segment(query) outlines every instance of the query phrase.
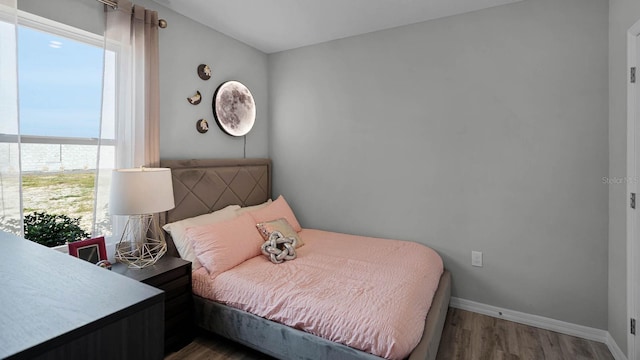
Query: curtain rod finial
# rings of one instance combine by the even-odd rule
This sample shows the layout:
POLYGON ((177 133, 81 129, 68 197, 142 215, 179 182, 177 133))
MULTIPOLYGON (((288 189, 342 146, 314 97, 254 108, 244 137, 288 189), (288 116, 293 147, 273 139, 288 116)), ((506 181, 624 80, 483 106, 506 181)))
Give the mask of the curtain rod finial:
POLYGON ((159 19, 158 24, 159 27, 165 29, 163 28, 167 28, 168 24, 166 20, 164 19, 159 19))

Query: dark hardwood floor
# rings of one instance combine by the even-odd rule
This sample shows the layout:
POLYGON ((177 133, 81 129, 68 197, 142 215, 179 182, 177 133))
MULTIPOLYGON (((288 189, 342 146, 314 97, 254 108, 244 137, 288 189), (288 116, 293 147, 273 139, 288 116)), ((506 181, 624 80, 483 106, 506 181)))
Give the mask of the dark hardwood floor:
MULTIPOLYGON (((450 308, 447 317, 438 354, 437 360, 463 359, 476 360, 536 360, 540 359, 551 360, 614 360, 605 344, 561 334, 458 309, 450 308)), ((192 360, 240 360, 273 359, 270 357, 220 337, 210 334, 202 334, 191 343, 179 351, 165 357, 165 360, 187 359, 192 360)))

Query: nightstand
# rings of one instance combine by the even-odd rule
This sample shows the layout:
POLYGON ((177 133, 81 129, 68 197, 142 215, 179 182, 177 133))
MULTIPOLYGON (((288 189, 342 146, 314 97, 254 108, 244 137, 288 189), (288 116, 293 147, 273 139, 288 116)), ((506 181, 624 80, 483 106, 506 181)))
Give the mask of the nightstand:
POLYGON ((112 271, 126 276, 165 291, 165 353, 178 349, 192 341, 194 336, 192 291, 191 284, 191 262, 176 257, 164 256, 153 265, 142 269, 132 269, 121 263, 113 264, 112 271))

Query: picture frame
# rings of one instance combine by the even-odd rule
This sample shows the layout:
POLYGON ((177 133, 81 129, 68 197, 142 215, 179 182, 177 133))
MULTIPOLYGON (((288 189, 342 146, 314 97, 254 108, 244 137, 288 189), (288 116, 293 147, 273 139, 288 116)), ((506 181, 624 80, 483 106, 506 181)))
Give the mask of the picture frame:
POLYGON ((95 264, 103 260, 107 260, 105 241, 104 236, 68 243, 69 254, 73 256, 95 264))

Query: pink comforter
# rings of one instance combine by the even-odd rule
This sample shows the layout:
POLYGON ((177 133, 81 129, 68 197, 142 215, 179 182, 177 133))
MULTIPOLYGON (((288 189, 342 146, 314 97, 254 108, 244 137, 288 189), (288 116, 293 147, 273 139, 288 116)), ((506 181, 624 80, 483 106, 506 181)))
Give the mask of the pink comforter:
POLYGON ((401 359, 409 355, 421 338, 426 316, 443 270, 442 260, 435 251, 418 243, 363 237, 308 229, 304 229, 299 233, 306 245, 296 250, 299 258, 276 265, 263 256, 255 257, 213 278, 209 278, 206 270, 194 272, 194 292, 199 295, 257 315, 384 358, 401 359))

